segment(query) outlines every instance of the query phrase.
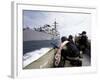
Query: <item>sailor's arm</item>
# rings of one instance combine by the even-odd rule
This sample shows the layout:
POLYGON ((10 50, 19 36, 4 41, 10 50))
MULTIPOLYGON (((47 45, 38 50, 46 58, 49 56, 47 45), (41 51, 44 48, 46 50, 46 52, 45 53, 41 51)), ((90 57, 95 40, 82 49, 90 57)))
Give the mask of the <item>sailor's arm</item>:
POLYGON ((55 56, 55 65, 58 66, 60 62, 61 56, 61 51, 64 46, 68 43, 68 41, 64 41, 63 44, 62 42, 55 56))
POLYGON ((62 42, 57 52, 57 54, 61 54, 61 51, 64 46, 68 43, 68 41, 64 41, 63 44, 62 42))
POLYGON ((64 41, 63 44, 62 42, 58 50, 57 51, 56 56, 55 54, 55 59, 56 59, 60 60, 61 52, 62 48, 68 43, 68 41, 64 41))

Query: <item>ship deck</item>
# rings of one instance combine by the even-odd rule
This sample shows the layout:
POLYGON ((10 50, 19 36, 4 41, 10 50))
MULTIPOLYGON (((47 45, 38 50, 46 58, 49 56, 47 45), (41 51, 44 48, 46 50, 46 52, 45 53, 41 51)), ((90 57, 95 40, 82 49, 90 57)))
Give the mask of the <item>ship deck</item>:
MULTIPOLYGON (((24 69, 34 69, 47 68, 53 68, 53 63, 54 57, 55 49, 51 49, 49 52, 37 60, 26 66, 24 69)), ((82 62, 82 66, 90 66, 91 62, 91 60, 88 55, 84 54, 83 53, 83 58, 81 58, 82 62)), ((69 61, 66 60, 64 68, 65 67, 72 67, 74 66, 70 65, 69 61)))

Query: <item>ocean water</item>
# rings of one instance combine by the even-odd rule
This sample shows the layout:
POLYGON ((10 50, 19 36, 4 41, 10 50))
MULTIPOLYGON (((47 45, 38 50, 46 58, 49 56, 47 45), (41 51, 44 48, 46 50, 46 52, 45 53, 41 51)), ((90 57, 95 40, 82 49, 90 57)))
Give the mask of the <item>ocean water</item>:
POLYGON ((58 39, 54 39, 56 40, 38 40, 28 41, 24 41, 23 44, 23 55, 26 53, 37 50, 43 48, 47 47, 47 48, 51 47, 49 48, 53 47, 52 48, 59 45, 60 40, 58 39))

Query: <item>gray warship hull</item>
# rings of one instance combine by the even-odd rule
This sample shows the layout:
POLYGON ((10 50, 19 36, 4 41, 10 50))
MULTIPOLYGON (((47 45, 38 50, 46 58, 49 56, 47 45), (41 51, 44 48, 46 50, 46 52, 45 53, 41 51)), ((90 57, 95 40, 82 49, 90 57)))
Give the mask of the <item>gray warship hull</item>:
POLYGON ((51 48, 55 47, 51 44, 59 45, 60 39, 60 37, 58 36, 54 37, 54 35, 49 34, 42 32, 35 31, 31 30, 24 30, 23 35, 23 54, 33 51, 39 49, 47 47, 51 47, 49 48, 53 47, 51 48))

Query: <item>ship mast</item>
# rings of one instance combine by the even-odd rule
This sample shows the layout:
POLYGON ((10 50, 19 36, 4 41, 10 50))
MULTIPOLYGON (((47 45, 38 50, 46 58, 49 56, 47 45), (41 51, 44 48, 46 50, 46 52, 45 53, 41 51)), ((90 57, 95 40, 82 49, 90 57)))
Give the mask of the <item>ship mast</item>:
POLYGON ((53 25, 55 29, 56 32, 57 30, 57 24, 59 23, 56 22, 56 18, 54 24, 55 25, 53 25))
POLYGON ((58 23, 56 22, 56 18, 55 20, 52 26, 53 26, 52 32, 53 36, 53 39, 59 35, 59 33, 57 29, 58 23))

